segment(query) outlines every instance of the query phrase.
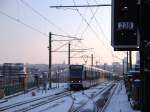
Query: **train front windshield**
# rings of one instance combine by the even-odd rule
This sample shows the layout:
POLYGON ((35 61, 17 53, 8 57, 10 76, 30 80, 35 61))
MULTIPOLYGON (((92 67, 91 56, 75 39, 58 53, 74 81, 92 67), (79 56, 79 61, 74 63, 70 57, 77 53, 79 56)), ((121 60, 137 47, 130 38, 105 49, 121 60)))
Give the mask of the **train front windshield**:
POLYGON ((83 65, 82 67, 81 65, 75 66, 76 65, 72 66, 74 65, 70 66, 70 77, 71 79, 78 78, 82 78, 83 65))

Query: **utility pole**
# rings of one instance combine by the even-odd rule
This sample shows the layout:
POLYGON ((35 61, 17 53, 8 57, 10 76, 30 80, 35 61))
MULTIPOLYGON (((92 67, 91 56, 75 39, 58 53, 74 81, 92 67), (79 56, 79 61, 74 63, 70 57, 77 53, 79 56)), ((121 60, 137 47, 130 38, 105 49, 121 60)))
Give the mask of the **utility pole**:
POLYGON ((126 62, 127 61, 126 63, 127 67, 126 65, 127 69, 127 73, 128 71, 128 50, 127 53, 127 58, 126 62))
POLYGON ((69 40, 68 49, 68 65, 70 65, 70 49, 71 45, 69 40))
POLYGON ((49 69, 48 76, 49 84, 49 88, 53 87, 51 85, 51 69, 52 61, 51 63, 52 58, 52 54, 51 56, 52 50, 52 44, 51 46, 52 38, 51 40, 52 36, 51 32, 49 32, 49 69))
POLYGON ((104 70, 106 70, 106 63, 104 63, 104 70))
POLYGON ((95 62, 97 67, 98 64, 98 61, 95 62))
POLYGON ((91 66, 93 66, 93 54, 91 54, 91 66))
POLYGON ((122 68, 123 72, 123 76, 124 76, 124 58, 122 62, 123 66, 122 65, 123 68, 123 70, 122 68))
POLYGON ((76 37, 70 36, 61 35, 57 34, 52 34, 54 33, 49 32, 49 48, 48 46, 49 50, 49 69, 48 74, 49 88, 53 88, 52 87, 51 81, 52 83, 51 78, 52 64, 52 52, 68 52, 68 51, 52 51, 52 41, 69 41, 69 51, 68 62, 69 66, 70 64, 70 41, 77 40, 82 40, 76 37), (52 40, 52 35, 62 37, 70 38, 70 40, 63 39, 61 40, 52 40))
POLYGON ((148 16, 148 12, 146 12, 150 10, 150 1, 148 0, 141 0, 140 7, 139 24, 140 22, 140 71, 141 79, 142 96, 141 100, 142 98, 142 112, 149 112, 150 107, 149 103, 150 105, 150 87, 149 89, 150 81, 149 71, 146 67, 145 62, 148 63, 146 59, 145 61, 146 56, 145 58, 146 50, 145 52, 145 47, 148 41, 150 41, 149 34, 150 36, 150 30, 149 25, 150 27, 150 20, 149 22, 150 17, 148 16))
POLYGON ((129 51, 129 59, 130 63, 129 61, 130 65, 130 71, 132 68, 132 51, 129 51))

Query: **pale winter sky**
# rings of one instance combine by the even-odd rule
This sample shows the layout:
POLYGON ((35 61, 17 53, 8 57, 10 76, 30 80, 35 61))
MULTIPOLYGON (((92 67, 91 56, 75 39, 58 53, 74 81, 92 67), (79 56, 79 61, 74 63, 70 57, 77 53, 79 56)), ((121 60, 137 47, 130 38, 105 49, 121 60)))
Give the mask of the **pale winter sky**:
MULTIPOLYGON (((76 9, 77 8, 69 8, 61 9, 49 8, 49 6, 54 5, 65 5, 100 4, 111 4, 110 0, 0 0, 0 63, 9 62, 37 63, 41 63, 48 64, 48 33, 51 32, 55 34, 62 35, 69 35, 84 39, 80 42, 78 41, 71 41, 71 49, 79 49, 94 48, 93 50, 89 50, 86 52, 79 53, 71 52, 71 56, 76 57, 82 57, 82 55, 89 55, 94 54, 94 63, 99 60, 99 63, 111 63, 114 61, 121 61, 118 59, 112 57, 113 50, 110 45, 111 35, 111 7, 80 8, 76 9)), ((52 52, 52 63, 63 63, 63 62, 67 63, 68 59, 68 52, 58 52, 60 53, 52 52)), ((67 42, 59 42, 53 41, 52 44, 53 51, 60 47, 59 51, 68 51, 68 47, 67 42), (61 46, 66 43, 62 48, 61 46)), ((71 58, 71 63, 83 64, 84 62, 82 58, 71 58)), ((124 58, 125 54, 121 52, 115 52, 114 55, 120 58, 124 58)), ((68 38, 58 37, 53 35, 52 40, 66 39, 68 38)), ((90 58, 87 60, 90 65, 90 58)))

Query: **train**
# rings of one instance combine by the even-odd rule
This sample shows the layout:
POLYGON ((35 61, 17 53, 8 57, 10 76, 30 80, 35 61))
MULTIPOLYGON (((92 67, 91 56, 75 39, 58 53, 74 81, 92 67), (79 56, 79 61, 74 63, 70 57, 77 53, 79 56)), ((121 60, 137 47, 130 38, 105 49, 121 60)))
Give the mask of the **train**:
POLYGON ((69 82, 70 86, 70 89, 85 89, 98 84, 101 82, 103 82, 107 80, 111 80, 112 78, 112 72, 105 70, 95 67, 82 65, 70 65, 69 68, 69 72, 70 84, 69 82))

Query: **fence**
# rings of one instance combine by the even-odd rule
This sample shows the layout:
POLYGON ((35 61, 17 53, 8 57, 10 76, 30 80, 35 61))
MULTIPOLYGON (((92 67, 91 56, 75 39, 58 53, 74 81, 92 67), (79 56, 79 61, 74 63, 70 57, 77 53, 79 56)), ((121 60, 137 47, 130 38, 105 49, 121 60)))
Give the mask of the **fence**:
MULTIPOLYGON (((2 97, 14 94, 18 92, 24 91, 24 87, 23 82, 14 80, 9 80, 4 78, 2 79, 1 77, 0 86, 0 98, 2 98, 2 97)), ((31 81, 33 82, 27 82, 27 89, 29 89, 35 87, 36 85, 35 81, 31 81)))

